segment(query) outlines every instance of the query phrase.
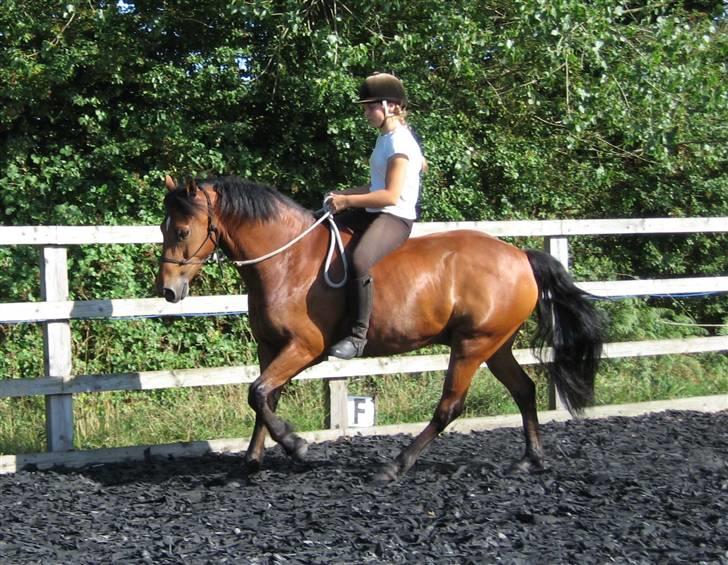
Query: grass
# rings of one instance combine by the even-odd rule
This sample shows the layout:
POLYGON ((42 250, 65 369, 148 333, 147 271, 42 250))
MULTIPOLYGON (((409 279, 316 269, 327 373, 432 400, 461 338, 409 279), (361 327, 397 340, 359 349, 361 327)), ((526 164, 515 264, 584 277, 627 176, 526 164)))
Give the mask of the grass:
MULTIPOLYGON (((222 386, 142 392, 124 392, 84 394, 74 396, 75 445, 79 449, 191 441, 228 437, 248 437, 252 430, 254 415, 247 403, 247 385, 222 386)), ((719 354, 701 354, 610 360, 604 362, 597 379, 596 403, 602 405, 728 393, 728 358, 719 354)), ((375 397, 377 404, 377 425, 429 421, 440 396, 443 378, 441 373, 413 374, 352 379, 349 385, 350 394, 375 397)), ((40 397, 0 399, 0 453, 25 453, 45 450, 44 398, 40 397)), ((326 414, 322 382, 318 381, 292 382, 281 396, 278 413, 301 431, 324 429, 326 414)), ((473 417, 517 413, 517 408, 504 387, 484 369, 474 379, 468 395, 464 417, 473 417)), ((543 373, 530 366, 529 371, 536 383, 540 411, 547 407, 547 383, 543 373)))
POLYGON ((676 355, 650 358, 646 357, 621 360, 611 360, 604 362, 596 386, 596 403, 601 405, 674 399, 688 397, 721 394, 728 393, 728 360, 725 355, 713 353, 698 355, 676 355))

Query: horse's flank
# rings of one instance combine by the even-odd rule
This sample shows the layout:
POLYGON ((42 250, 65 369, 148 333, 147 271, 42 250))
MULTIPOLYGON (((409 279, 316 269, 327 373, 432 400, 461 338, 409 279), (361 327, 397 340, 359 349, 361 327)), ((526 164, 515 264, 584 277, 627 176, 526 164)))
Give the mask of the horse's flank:
POLYGON ((405 352, 432 343, 449 344, 453 337, 452 333, 501 336, 504 342, 515 329, 512 320, 517 317, 524 321, 533 309, 537 299, 537 287, 525 253, 506 243, 479 232, 464 230, 411 238, 400 248, 381 260, 372 271, 376 292, 368 345, 365 354, 380 355, 405 352), (514 291, 509 293, 483 292, 483 289, 498 288, 497 281, 514 291), (415 335, 419 336, 418 341, 412 341, 415 335))

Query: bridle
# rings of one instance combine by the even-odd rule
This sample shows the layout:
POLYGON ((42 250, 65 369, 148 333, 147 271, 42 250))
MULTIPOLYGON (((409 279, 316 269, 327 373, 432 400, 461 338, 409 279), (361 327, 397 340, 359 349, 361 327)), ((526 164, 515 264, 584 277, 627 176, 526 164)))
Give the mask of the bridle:
POLYGON ((215 260, 219 246, 219 235, 216 226, 213 221, 213 211, 211 199, 205 190, 201 190, 205 196, 207 203, 208 219, 207 232, 206 237, 194 253, 188 259, 175 259, 162 255, 159 259, 159 263, 170 263, 182 266, 190 264, 203 264, 211 262, 215 260), (202 260, 196 257, 197 255, 207 243, 210 239, 214 245, 213 252, 206 258, 202 260))
MULTIPOLYGON (((348 280, 348 267, 343 243, 332 213, 328 207, 328 198, 325 198, 323 208, 315 213, 317 220, 299 235, 279 248, 258 258, 246 260, 230 260, 234 265, 239 266, 253 265, 266 260, 284 251, 299 241, 324 221, 328 221, 332 236, 331 236, 324 268, 324 279, 331 288, 342 288, 348 280), (341 281, 335 282, 331 280, 328 272, 332 262, 335 244, 338 248, 343 265, 343 276, 341 281)), ((205 190, 200 189, 205 196, 207 202, 208 222, 206 237, 194 253, 188 259, 175 259, 162 255, 159 259, 159 263, 170 263, 182 266, 190 264, 204 264, 217 261, 222 270, 222 260, 218 251, 220 247, 219 234, 216 226, 213 221, 213 209, 211 199, 205 190), (206 244, 210 239, 214 244, 213 252, 206 259, 200 259, 196 256, 206 244)))

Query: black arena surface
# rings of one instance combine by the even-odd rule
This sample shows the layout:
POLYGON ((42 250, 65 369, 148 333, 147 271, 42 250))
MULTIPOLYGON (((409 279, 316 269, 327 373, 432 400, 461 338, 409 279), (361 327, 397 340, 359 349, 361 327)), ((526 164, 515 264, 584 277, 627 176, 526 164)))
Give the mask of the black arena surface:
POLYGON ((552 423, 542 426, 548 471, 539 475, 509 476, 503 470, 521 454, 523 443, 519 427, 440 437, 401 481, 377 486, 368 481, 377 465, 394 457, 410 438, 405 436, 358 437, 310 445, 308 466, 294 464, 277 448, 269 450, 262 472, 248 477, 241 473, 242 456, 232 455, 99 466, 77 471, 26 471, 0 477, 0 563, 193 563, 728 563, 728 413, 666 412, 647 416, 552 423))

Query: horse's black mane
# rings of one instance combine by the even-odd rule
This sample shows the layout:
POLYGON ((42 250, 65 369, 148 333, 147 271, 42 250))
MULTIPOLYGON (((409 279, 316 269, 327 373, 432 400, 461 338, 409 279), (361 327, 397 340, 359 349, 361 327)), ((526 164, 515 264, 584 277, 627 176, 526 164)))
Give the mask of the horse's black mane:
MULTIPOLYGON (((232 219, 255 219, 263 221, 276 220, 279 216, 282 208, 291 208, 310 215, 310 212, 271 186, 242 179, 236 176, 215 177, 195 180, 197 186, 211 185, 218 195, 218 202, 217 206, 220 216, 232 219)), ((200 200, 194 201, 188 198, 185 186, 179 186, 175 191, 169 192, 165 198, 165 206, 174 205, 183 215, 192 216, 197 210, 200 200)))
POLYGON ((208 180, 220 197, 218 206, 220 214, 227 217, 240 219, 245 218, 262 220, 263 221, 277 219, 281 210, 281 205, 303 211, 302 207, 276 189, 266 184, 257 183, 234 176, 226 176, 208 180))

